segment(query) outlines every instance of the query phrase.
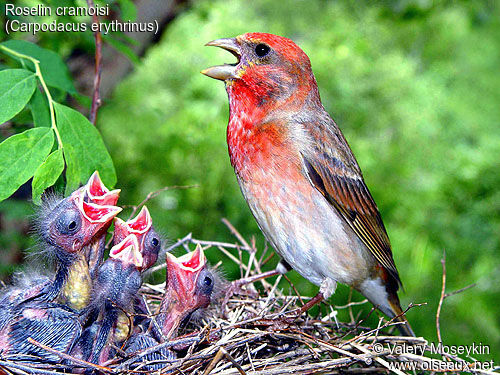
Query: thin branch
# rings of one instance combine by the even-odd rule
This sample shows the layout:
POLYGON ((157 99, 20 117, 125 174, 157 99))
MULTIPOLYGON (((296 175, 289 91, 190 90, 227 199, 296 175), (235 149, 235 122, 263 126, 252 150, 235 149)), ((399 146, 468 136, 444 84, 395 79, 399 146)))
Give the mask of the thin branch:
POLYGON ((229 361, 231 362, 241 375, 246 375, 246 373, 243 369, 227 351, 222 347, 221 346, 220 350, 229 361))
POLYGON ((292 282, 286 275, 287 274, 282 274, 283 278, 287 281, 299 299, 299 300, 301 304, 302 305, 306 304, 305 303, 302 296, 300 294, 293 283, 292 282))
MULTIPOLYGON (((96 31, 94 32, 95 42, 95 64, 94 81, 91 110, 89 117, 90 122, 95 125, 97 117, 97 112, 101 104, 100 93, 100 86, 102 66, 101 60, 102 58, 102 38, 101 34, 99 30, 99 19, 96 13, 93 16, 93 22, 96 26, 96 31)), ((87 0, 87 4, 89 8, 95 8, 93 0, 87 0)))
POLYGON ((471 288, 476 286, 476 283, 474 283, 469 285, 452 292, 444 294, 444 298, 448 298, 449 297, 463 292, 471 288))
POLYGON ((436 314, 436 326, 438 342, 442 344, 442 340, 440 328, 440 316, 443 302, 445 298, 446 276, 446 257, 445 250, 443 250, 443 256, 441 260, 442 268, 442 285, 441 294, 436 314))
POLYGON ((244 247, 246 250, 251 251, 252 249, 248 243, 243 237, 229 221, 225 218, 223 218, 222 221, 228 228, 231 232, 240 242, 244 247))
POLYGON ((203 374, 204 375, 208 375, 222 359, 224 355, 225 354, 221 351, 223 350, 219 350, 214 357, 208 366, 205 370, 203 374))

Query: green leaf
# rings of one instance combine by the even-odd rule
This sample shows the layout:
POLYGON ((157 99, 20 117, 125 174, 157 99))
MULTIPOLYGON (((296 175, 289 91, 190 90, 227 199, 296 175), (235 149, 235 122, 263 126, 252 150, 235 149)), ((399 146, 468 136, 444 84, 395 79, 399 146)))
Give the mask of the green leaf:
POLYGON ((11 195, 23 184, 34 175, 35 171, 46 158, 52 148, 54 141, 54 135, 52 129, 48 128, 34 128, 8 138, 0 144, 0 201, 6 199, 11 195))
POLYGON ((0 71, 0 124, 12 118, 24 108, 32 96, 36 86, 36 79, 34 74, 28 70, 20 69, 8 69, 6 70, 0 71))
POLYGON ((119 0, 120 7, 121 13, 121 17, 122 21, 132 21, 132 22, 136 20, 137 13, 137 9, 133 2, 130 0, 119 0))
POLYGON ((140 62, 139 58, 137 56, 131 47, 115 38, 111 35, 107 34, 109 35, 103 35, 103 39, 119 52, 120 52, 128 58, 134 64, 139 64, 140 62))
POLYGON ((62 140, 64 151, 64 156, 67 164, 66 175, 67 184, 66 191, 68 193, 76 189, 82 183, 86 183, 91 174, 96 170, 98 170, 103 181, 106 185, 111 187, 115 185, 116 181, 116 174, 112 160, 97 129, 80 113, 73 109, 55 102, 56 121, 62 140))
POLYGON ((50 115, 47 98, 41 91, 37 89, 31 99, 30 104, 30 108, 35 128, 36 127, 51 127, 50 115))
POLYGON ((58 149, 50 154, 47 158, 35 171, 32 183, 32 198, 34 203, 39 205, 41 202, 41 195, 45 189, 53 185, 64 170, 64 161, 62 149, 58 149))
MULTIPOLYGON (((52 51, 40 47, 35 44, 22 40, 9 40, 0 44, 15 51, 32 57, 39 60, 41 72, 47 85, 53 87, 63 90, 72 94, 76 92, 68 69, 66 65, 58 54, 52 51)), ((34 66, 31 61, 24 59, 22 60, 34 71, 34 66)), ((18 57, 11 55, 13 58, 20 59, 18 57)))

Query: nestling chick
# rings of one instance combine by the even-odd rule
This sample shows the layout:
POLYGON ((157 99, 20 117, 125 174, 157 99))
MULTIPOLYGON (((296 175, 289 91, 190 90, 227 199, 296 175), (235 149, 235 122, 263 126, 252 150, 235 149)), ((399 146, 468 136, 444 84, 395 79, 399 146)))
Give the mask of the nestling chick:
MULTIPOLYGON (((157 331, 156 326, 152 322, 147 332, 134 334, 130 339, 126 349, 128 353, 140 351, 175 337, 179 327, 184 321, 188 320, 193 313, 200 309, 206 308, 210 303, 216 279, 208 267, 202 248, 198 246, 195 251, 184 255, 178 258, 171 254, 167 253, 167 273, 165 294, 162 300, 156 321, 162 332, 157 331)), ((175 353, 168 349, 163 349, 143 357, 142 362, 154 362, 147 365, 142 365, 139 369, 150 371, 158 370, 164 367, 168 361, 176 358, 175 353)), ((137 363, 134 367, 140 366, 137 363)))
POLYGON ((111 248, 109 257, 100 267, 93 288, 93 299, 89 308, 96 311, 97 320, 86 329, 72 354, 80 357, 93 363, 100 364, 108 360, 114 352, 111 345, 127 339, 132 322, 134 297, 139 290, 142 283, 142 279, 140 270, 143 266, 143 259, 136 236, 132 234, 111 248))
POLYGON ((88 244, 96 234, 108 225, 114 217, 121 209, 114 206, 99 206, 84 201, 82 191, 76 191, 70 196, 62 200, 51 202, 43 208, 39 221, 38 229, 43 239, 55 255, 57 263, 57 271, 55 277, 39 285, 34 285, 25 290, 17 290, 2 299, 2 303, 0 307, 3 311, 0 323, 0 350, 5 354, 15 355, 20 360, 29 360, 39 356, 39 361, 52 362, 59 362, 60 358, 27 342, 28 337, 53 348, 65 352, 70 351, 81 331, 81 327, 76 314, 71 309, 54 302, 58 297, 68 278, 69 271, 82 248, 88 244))
POLYGON ((126 222, 119 218, 115 218, 115 227, 113 237, 114 243, 119 243, 129 235, 134 234, 137 238, 143 259, 143 266, 140 271, 148 269, 156 263, 163 242, 161 238, 154 228, 151 216, 146 206, 144 206, 135 218, 127 221, 126 222))
POLYGON ((100 363, 111 356, 113 352, 110 345, 120 343, 127 338, 133 325, 133 317, 138 310, 145 314, 140 308, 137 292, 142 282, 141 274, 152 266, 156 261, 162 245, 162 241, 154 229, 148 208, 144 206, 137 216, 126 222, 116 217, 113 238, 115 245, 110 251, 110 258, 100 267, 92 295, 93 302, 85 314, 88 318, 85 330, 74 353, 84 359, 100 363), (123 284, 125 278, 133 284, 123 284))
MULTIPOLYGON (((58 301, 74 309, 80 310, 86 307, 90 301, 90 293, 92 289, 92 281, 96 276, 97 269, 102 262, 105 246, 107 230, 111 224, 111 221, 101 229, 83 249, 82 251, 75 255, 75 259, 69 271, 68 280, 58 301)), ((88 183, 77 190, 82 195, 85 202, 104 207, 109 206, 114 207, 119 198, 120 190, 109 191, 102 182, 97 171, 89 178, 88 183)))

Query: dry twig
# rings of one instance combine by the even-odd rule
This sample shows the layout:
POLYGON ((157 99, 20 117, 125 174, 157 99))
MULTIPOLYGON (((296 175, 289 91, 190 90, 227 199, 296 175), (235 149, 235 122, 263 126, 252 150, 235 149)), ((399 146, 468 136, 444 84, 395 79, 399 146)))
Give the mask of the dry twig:
MULTIPOLYGON (((92 102, 91 109, 89 117, 90 122, 95 125, 97 118, 97 111, 101 104, 100 93, 100 86, 102 66, 101 60, 102 58, 102 38, 101 34, 99 30, 99 21, 98 17, 95 13, 93 16, 93 23, 97 28, 94 33, 95 41, 95 63, 94 82, 93 89, 92 102)), ((87 0, 87 6, 90 8, 95 8, 93 0, 87 0)))
POLYGON ((445 298, 446 276, 446 255, 444 249, 443 251, 443 258, 441 259, 442 269, 442 285, 441 294, 436 314, 436 326, 438 342, 442 343, 441 333, 440 328, 440 315, 443 302, 445 298))

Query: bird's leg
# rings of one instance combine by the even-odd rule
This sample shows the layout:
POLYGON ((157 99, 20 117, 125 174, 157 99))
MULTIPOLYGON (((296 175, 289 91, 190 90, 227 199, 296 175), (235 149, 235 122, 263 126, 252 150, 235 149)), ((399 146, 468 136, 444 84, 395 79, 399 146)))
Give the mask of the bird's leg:
POLYGON ((302 316, 302 314, 307 312, 310 309, 317 304, 322 302, 325 299, 323 294, 320 290, 316 295, 307 302, 300 307, 289 312, 288 315, 277 319, 281 324, 289 325, 293 323, 302 316))
POLYGON ((326 278, 321 283, 319 292, 310 300, 299 309, 298 308, 299 315, 307 311, 317 304, 328 298, 333 295, 336 289, 337 285, 336 281, 326 278))
MULTIPOLYGON (((275 269, 269 271, 263 272, 259 274, 250 276, 237 280, 233 281, 227 289, 225 295, 222 305, 222 311, 224 316, 226 316, 226 307, 230 297, 237 293, 242 291, 242 286, 250 284, 263 279, 287 273, 292 268, 284 260, 280 260, 275 269)), ((245 293, 252 293, 249 291, 245 291, 245 293)))
POLYGON ((322 302, 324 300, 324 296, 322 292, 318 292, 317 294, 301 307, 297 310, 298 312, 298 316, 299 316, 303 313, 307 312, 310 309, 317 304, 322 302))
POLYGON ((320 286, 320 289, 318 293, 306 303, 301 307, 291 312, 293 314, 291 317, 285 318, 286 322, 290 323, 297 319, 304 313, 311 309, 312 307, 333 295, 336 289, 337 284, 334 280, 330 279, 324 279, 320 286))

